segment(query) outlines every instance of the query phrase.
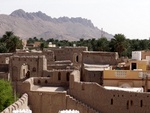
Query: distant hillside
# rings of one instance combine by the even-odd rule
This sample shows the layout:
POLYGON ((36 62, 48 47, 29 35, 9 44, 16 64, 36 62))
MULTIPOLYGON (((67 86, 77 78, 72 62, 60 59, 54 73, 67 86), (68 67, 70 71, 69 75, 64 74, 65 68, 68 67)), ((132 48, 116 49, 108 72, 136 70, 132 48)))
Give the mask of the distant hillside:
POLYGON ((23 12, 22 8, 11 13, 10 15, 6 15, 2 14, 0 16, 0 36, 2 36, 5 32, 6 31, 12 31, 18 36, 25 39, 31 37, 35 37, 47 39, 49 38, 53 38, 61 40, 78 40, 81 38, 87 39, 92 38, 99 38, 102 36, 103 36, 109 39, 113 37, 112 35, 100 30, 96 27, 93 24, 90 20, 84 19, 80 17, 76 18, 61 17, 59 18, 52 18, 44 13, 41 12, 41 11, 33 13, 28 13, 24 11, 23 12))

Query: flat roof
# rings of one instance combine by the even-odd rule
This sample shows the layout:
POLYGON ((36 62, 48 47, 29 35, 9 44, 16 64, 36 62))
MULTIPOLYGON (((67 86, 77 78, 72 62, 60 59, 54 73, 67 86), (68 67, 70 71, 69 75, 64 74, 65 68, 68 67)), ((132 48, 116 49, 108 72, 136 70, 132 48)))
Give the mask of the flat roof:
POLYGON ((108 86, 104 86, 105 89, 110 90, 117 90, 131 92, 144 92, 143 88, 141 87, 128 87, 124 88, 118 87, 108 86))
POLYGON ((107 69, 101 68, 85 68, 85 70, 90 71, 102 71, 107 69))
POLYGON ((34 90, 32 91, 37 91, 42 92, 40 91, 47 92, 66 92, 68 90, 64 87, 59 87, 45 86, 41 86, 39 87, 38 87, 34 90))

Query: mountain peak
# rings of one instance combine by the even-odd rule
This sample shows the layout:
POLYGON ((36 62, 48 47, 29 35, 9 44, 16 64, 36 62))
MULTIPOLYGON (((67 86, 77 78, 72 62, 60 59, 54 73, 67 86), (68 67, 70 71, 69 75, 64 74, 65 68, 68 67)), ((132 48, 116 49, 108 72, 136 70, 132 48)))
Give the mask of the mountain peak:
POLYGON ((28 19, 34 19, 34 18, 31 14, 27 13, 23 10, 21 9, 20 9, 13 11, 10 15, 10 16, 23 18, 28 19))
POLYGON ((23 15, 27 12, 23 11, 25 10, 19 9, 14 11, 9 15, 14 16, 18 16, 23 15))

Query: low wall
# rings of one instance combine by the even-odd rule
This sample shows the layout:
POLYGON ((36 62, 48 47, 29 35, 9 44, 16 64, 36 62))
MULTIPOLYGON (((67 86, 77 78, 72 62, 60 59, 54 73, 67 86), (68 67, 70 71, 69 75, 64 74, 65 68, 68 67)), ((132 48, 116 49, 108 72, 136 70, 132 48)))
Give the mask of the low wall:
MULTIPOLYGON (((70 95, 79 100, 98 111, 104 113, 134 113, 132 112, 139 113, 149 113, 150 111, 150 103, 149 105, 150 98, 150 94, 148 93, 142 93, 130 92, 115 90, 107 90, 105 89, 101 86, 96 83, 86 82, 75 81, 71 81, 71 86, 69 90, 69 95, 70 95)), ((75 74, 71 76, 71 80, 75 80, 76 76, 75 74)))
POLYGON ((29 109, 28 104, 28 95, 27 94, 23 94, 23 96, 18 100, 14 103, 1 112, 2 113, 11 113, 15 110, 22 109, 29 109))

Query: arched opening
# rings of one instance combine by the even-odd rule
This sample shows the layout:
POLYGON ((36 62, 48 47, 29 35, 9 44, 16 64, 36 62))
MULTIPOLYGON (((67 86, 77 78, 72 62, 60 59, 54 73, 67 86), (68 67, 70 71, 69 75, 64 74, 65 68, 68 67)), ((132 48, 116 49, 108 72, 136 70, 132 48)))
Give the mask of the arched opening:
POLYGON ((69 81, 69 79, 70 73, 68 71, 66 74, 66 80, 69 81))
POLYGON ((25 77, 26 73, 25 74, 25 69, 23 69, 23 77, 25 77))
POLYGON ((58 80, 61 80, 61 74, 62 73, 58 72, 58 80))
POLYGON ((26 74, 26 78, 30 78, 30 71, 28 70, 26 74))
POLYGON ((20 79, 22 79, 26 77, 26 74, 29 69, 29 65, 28 65, 25 63, 23 63, 20 68, 20 79))
POLYGON ((77 54, 76 58, 76 62, 79 62, 79 56, 77 54))

